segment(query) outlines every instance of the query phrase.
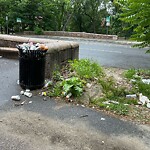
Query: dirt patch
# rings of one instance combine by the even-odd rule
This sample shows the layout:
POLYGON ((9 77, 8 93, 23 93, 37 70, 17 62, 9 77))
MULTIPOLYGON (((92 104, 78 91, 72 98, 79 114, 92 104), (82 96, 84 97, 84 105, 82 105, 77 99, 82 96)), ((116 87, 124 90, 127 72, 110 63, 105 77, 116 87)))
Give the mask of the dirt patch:
POLYGON ((1 117, 0 128, 1 135, 0 136, 0 149, 7 150, 13 150, 11 149, 17 150, 22 149, 22 150, 26 149, 31 150, 42 150, 40 149, 49 150, 54 150, 52 149, 61 150, 75 150, 79 149, 84 150, 122 150, 142 150, 140 149, 148 150, 148 148, 142 141, 135 137, 130 137, 123 135, 117 136, 109 136, 99 132, 100 131, 89 130, 86 124, 80 122, 75 125, 71 125, 56 119, 45 117, 39 114, 27 111, 20 109, 21 110, 5 113, 1 113, 0 116, 1 117))

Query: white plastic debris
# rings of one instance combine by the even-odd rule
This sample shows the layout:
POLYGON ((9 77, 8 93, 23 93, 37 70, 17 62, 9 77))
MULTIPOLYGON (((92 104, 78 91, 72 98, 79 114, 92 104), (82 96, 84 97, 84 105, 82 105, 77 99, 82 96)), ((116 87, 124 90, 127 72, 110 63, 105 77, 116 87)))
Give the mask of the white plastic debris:
POLYGON ((20 101, 20 99, 21 99, 19 95, 15 95, 17 96, 12 96, 11 99, 16 101, 20 101))
POLYGON ((108 102, 115 104, 119 104, 119 102, 112 100, 111 100, 108 102))
POLYGON ((110 105, 110 103, 115 104, 119 104, 119 102, 113 100, 109 100, 109 101, 102 102, 103 104, 110 105))
POLYGON ((25 101, 24 101, 20 104, 23 105, 25 104, 25 101))
POLYGON ((150 110, 150 102, 148 103, 147 104, 147 108, 149 108, 150 110))
POLYGON ((46 88, 47 87, 50 85, 52 85, 52 81, 48 81, 45 85, 44 87, 46 88))
POLYGON ((18 86, 20 83, 18 79, 17 82, 18 86))
POLYGON ((124 106, 128 106, 130 104, 124 104, 124 106))
POLYGON ((105 118, 101 118, 101 121, 105 121, 106 119, 105 118))
POLYGON ((72 93, 69 93, 66 97, 68 100, 72 95, 72 93))
POLYGON ((108 105, 111 103, 108 101, 106 101, 101 103, 108 105))
POLYGON ((86 105, 82 105, 80 106, 84 108, 85 106, 86 105))
POLYGON ((33 103, 31 102, 33 101, 29 101, 29 104, 33 103))
POLYGON ((0 56, 1 59, 3 57, 1 56, 0 56))
POLYGON ((129 94, 131 95, 126 95, 126 98, 131 99, 136 99, 137 97, 137 95, 135 94, 129 94))
POLYGON ((150 79, 142 79, 142 82, 146 84, 150 84, 150 79))
POLYGON ((88 83, 86 85, 87 88, 91 88, 92 84, 88 83))
POLYGON ((20 94, 23 95, 24 95, 24 91, 21 91, 20 94))
POLYGON ((25 93, 26 92, 30 92, 30 89, 26 89, 25 93))
POLYGON ((136 80, 134 79, 129 80, 132 82, 136 82, 136 80))
POLYGON ((30 98, 32 97, 32 93, 28 92, 24 92, 24 95, 30 98))
POLYGON ((142 95, 142 93, 140 93, 139 96, 139 100, 142 104, 143 105, 150 103, 150 99, 149 101, 148 97, 142 95))

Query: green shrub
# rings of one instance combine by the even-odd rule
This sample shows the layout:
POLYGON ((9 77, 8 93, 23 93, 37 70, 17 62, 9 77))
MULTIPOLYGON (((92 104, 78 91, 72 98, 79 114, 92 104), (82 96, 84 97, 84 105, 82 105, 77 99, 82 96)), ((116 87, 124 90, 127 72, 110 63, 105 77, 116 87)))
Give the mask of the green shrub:
POLYGON ((104 75, 103 69, 100 66, 100 65, 95 62, 91 61, 88 59, 80 59, 82 60, 78 60, 70 61, 71 70, 75 71, 78 76, 82 78, 87 79, 93 80, 94 78, 98 78, 104 75))
POLYGON ((43 30, 41 28, 37 27, 35 27, 34 30, 34 34, 38 35, 42 35, 43 34, 43 30))
POLYGON ((62 86, 62 90, 65 96, 66 95, 70 93, 72 94, 70 95, 77 97, 82 95, 83 91, 83 81, 77 77, 73 77, 69 78, 65 80, 63 80, 61 84, 62 86))

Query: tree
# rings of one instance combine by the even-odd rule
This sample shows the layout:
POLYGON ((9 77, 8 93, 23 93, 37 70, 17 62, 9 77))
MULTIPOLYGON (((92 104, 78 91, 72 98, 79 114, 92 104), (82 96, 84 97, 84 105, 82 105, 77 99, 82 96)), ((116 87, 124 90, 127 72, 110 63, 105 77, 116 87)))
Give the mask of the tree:
POLYGON ((130 24, 129 28, 133 28, 134 32, 133 31, 132 39, 142 43, 134 45, 140 47, 138 48, 149 47, 150 45, 150 1, 148 0, 116 0, 116 3, 120 5, 122 10, 122 14, 120 15, 120 19, 125 22, 130 24))

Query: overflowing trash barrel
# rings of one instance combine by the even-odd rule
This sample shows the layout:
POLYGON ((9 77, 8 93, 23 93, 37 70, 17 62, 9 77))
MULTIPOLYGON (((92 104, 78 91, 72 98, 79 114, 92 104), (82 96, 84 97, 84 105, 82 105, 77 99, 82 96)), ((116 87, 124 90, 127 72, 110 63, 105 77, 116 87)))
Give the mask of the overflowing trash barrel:
POLYGON ((45 45, 37 43, 38 44, 28 43, 24 43, 21 45, 17 45, 17 47, 19 51, 19 82, 20 86, 24 89, 31 89, 29 90, 39 89, 43 87, 45 83, 45 67, 46 53, 48 49, 45 45))

